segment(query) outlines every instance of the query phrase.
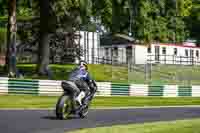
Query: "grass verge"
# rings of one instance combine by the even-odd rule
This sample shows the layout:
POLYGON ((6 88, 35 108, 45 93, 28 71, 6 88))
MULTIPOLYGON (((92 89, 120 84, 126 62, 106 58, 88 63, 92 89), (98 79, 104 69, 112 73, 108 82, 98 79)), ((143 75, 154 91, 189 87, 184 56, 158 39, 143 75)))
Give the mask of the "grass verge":
POLYGON ((69 133, 122 133, 120 132, 127 133, 165 133, 198 133, 200 132, 200 128, 199 123, 200 123, 200 119, 192 119, 190 120, 182 120, 166 122, 159 122, 140 124, 136 124, 119 126, 115 126, 98 128, 84 129, 72 132, 69 133))
MULTIPOLYGON (((90 64, 89 66, 89 70, 91 74, 91 75, 96 81, 103 82, 110 82, 125 83, 146 84, 153 84, 157 83, 162 84, 167 84, 188 85, 199 85, 200 83, 199 77, 200 73, 200 70, 198 66, 191 66, 169 65, 152 65, 151 79, 146 77, 145 70, 144 66, 138 66, 134 69, 128 70, 128 68, 124 66, 118 66, 102 64, 90 64)), ((55 80, 62 80, 67 79, 67 78, 69 74, 77 65, 71 64, 65 64, 61 65, 57 64, 51 64, 50 67, 53 73, 53 77, 51 77, 55 80)), ((18 64, 17 66, 21 74, 23 74, 26 79, 46 79, 49 77, 45 76, 41 76, 37 75, 36 70, 36 65, 34 64, 18 64)), ((1 68, 0 66, 0 74, 5 75, 5 73, 2 66, 1 68)))
MULTIPOLYGON (((153 106, 173 106, 192 105, 200 105, 200 98, 194 97, 186 97, 172 98, 152 97, 95 97, 92 103, 92 108, 100 108, 119 107, 134 107, 153 106)), ((54 108, 59 97, 55 96, 42 96, 24 95, 1 95, 0 98, 0 108, 54 108)))

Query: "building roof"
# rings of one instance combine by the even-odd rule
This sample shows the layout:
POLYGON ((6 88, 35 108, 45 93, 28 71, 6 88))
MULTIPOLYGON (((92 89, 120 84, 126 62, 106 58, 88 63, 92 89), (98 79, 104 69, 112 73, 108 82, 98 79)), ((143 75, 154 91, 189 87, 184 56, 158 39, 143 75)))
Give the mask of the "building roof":
POLYGON ((102 46, 106 46, 121 45, 127 45, 134 44, 135 42, 135 40, 133 38, 123 34, 117 34, 111 35, 113 34, 109 34, 105 35, 102 35, 100 38, 100 45, 102 46))
MULTIPOLYGON (((105 34, 107 35, 102 35, 100 38, 100 45, 103 46, 122 46, 137 45, 137 44, 144 45, 144 44, 139 43, 131 37, 123 34, 105 34)), ((198 45, 192 42, 175 43, 157 43, 156 44, 155 42, 150 44, 154 44, 158 45, 173 46, 184 47, 191 48, 200 48, 198 45)))
POLYGON ((159 45, 172 46, 180 47, 193 48, 200 48, 199 46, 188 44, 190 43, 184 42, 186 43, 153 43, 151 44, 159 45))

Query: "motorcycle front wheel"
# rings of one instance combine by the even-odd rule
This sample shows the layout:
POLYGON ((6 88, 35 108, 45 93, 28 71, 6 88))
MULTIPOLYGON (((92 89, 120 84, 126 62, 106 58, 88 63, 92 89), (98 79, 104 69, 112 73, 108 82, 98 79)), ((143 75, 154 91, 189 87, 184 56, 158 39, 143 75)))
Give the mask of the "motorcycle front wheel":
POLYGON ((89 107, 87 104, 80 113, 79 111, 79 117, 81 118, 85 118, 86 117, 88 113, 89 107))
POLYGON ((57 104, 56 105, 56 117, 59 119, 64 120, 62 119, 67 119, 69 116, 71 112, 72 108, 72 102, 70 97, 66 95, 62 95, 58 100, 57 104))

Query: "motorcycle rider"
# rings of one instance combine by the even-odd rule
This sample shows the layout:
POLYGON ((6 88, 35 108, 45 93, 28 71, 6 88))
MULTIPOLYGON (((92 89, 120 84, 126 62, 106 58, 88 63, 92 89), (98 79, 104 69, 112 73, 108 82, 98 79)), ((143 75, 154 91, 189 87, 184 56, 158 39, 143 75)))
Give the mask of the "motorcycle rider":
POLYGON ((83 61, 80 61, 80 63, 78 67, 74 70, 72 72, 69 76, 69 80, 73 81, 77 86, 80 90, 80 91, 79 95, 75 98, 75 102, 76 100, 81 106, 82 104, 82 99, 88 95, 90 91, 90 88, 91 78, 89 73, 88 70, 87 62, 83 61))

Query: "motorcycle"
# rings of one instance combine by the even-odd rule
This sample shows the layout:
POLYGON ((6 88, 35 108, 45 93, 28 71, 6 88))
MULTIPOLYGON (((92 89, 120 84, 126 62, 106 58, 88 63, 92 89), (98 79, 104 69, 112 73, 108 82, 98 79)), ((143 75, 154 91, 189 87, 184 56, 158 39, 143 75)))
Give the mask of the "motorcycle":
POLYGON ((82 103, 85 103, 81 105, 74 100, 75 96, 76 98, 80 92, 80 90, 76 85, 74 82, 70 81, 64 81, 60 84, 63 84, 61 85, 63 89, 64 90, 62 95, 59 98, 56 105, 56 117, 61 120, 69 118, 69 116, 74 115, 79 115, 80 118, 84 118, 87 116, 90 105, 93 98, 97 90, 97 86, 95 81, 93 79, 90 83, 90 89, 89 94, 82 99, 82 103))

